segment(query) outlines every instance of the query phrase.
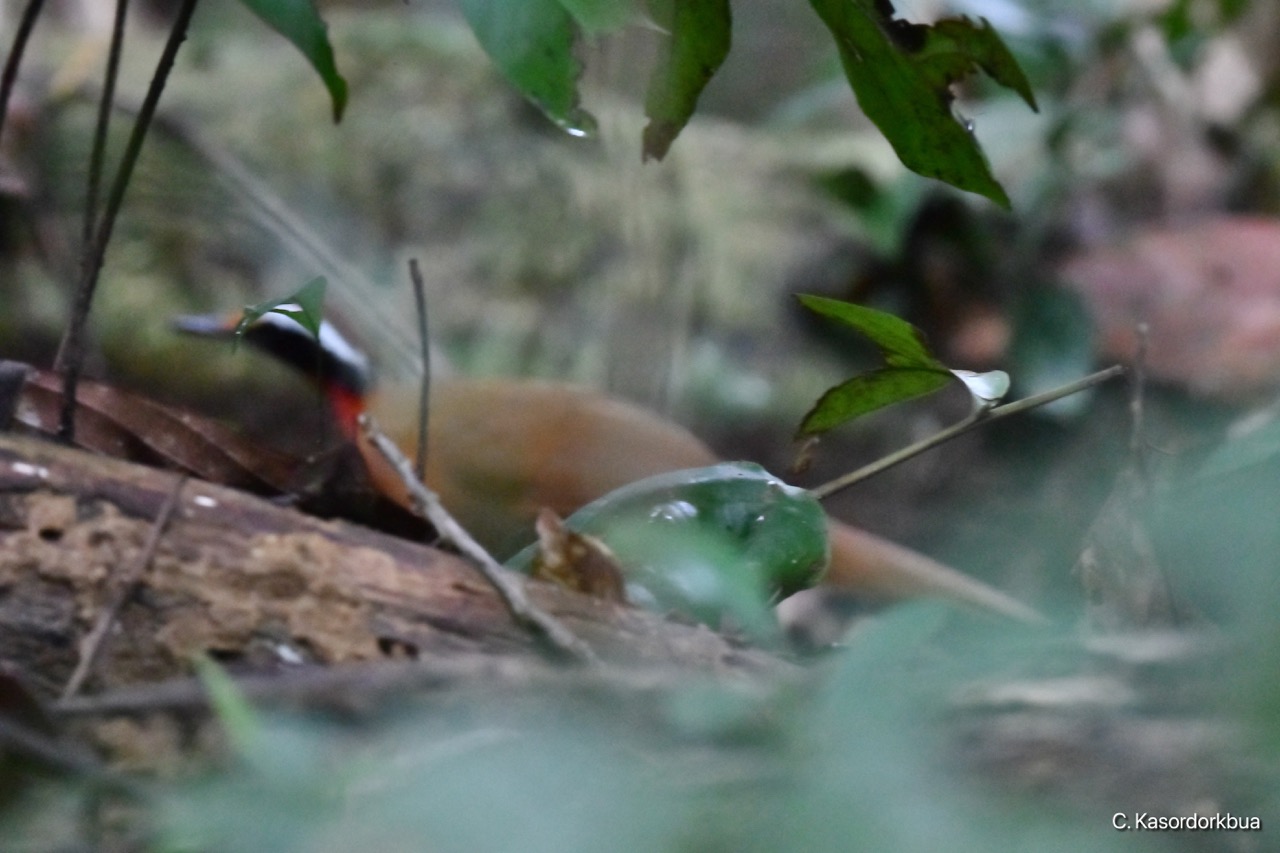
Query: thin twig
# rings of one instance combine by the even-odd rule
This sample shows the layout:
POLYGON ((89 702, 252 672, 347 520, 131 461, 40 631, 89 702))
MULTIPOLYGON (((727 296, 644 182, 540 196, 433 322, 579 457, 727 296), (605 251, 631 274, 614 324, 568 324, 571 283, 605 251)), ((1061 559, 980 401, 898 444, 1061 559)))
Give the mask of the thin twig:
MULTIPOLYGON (((468 653, 413 661, 395 660, 367 661, 356 665, 337 667, 306 666, 265 673, 228 674, 241 694, 256 705, 283 703, 298 704, 320 701, 330 709, 346 699, 367 708, 370 699, 381 694, 403 694, 411 690, 450 690, 473 684, 517 683, 525 686, 538 678, 552 678, 568 674, 541 661, 508 659, 480 653, 468 653)), ((201 713, 210 711, 210 694, 204 682, 199 678, 183 677, 157 682, 136 684, 101 693, 56 701, 47 710, 58 721, 94 716, 145 715, 161 712, 201 713)))
MULTIPOLYGON (((414 660, 379 660, 338 667, 307 666, 266 672, 228 674, 240 694, 256 706, 304 706, 318 702, 326 709, 349 707, 357 711, 377 706, 377 697, 387 695, 403 696, 412 691, 450 691, 454 696, 471 687, 509 686, 526 691, 549 689, 562 696, 572 691, 587 691, 599 697, 603 688, 622 696, 651 695, 656 690, 687 685, 689 670, 656 661, 653 666, 600 669, 596 671, 558 667, 536 659, 497 656, 476 651, 414 660)), ((162 681, 130 685, 97 694, 56 701, 45 709, 59 723, 94 717, 143 716, 175 711, 185 719, 211 711, 209 691, 199 678, 179 677, 162 681)), ((785 675, 799 674, 793 664, 755 650, 755 660, 768 664, 767 673, 785 675)), ((730 662, 718 677, 732 675, 746 656, 730 662)))
POLYGON ((136 560, 118 581, 114 594, 100 612, 92 629, 80 644, 80 660, 62 691, 61 698, 65 700, 77 694, 100 655, 108 633, 115 621, 122 606, 133 593, 153 560, 161 537, 178 504, 179 496, 187 478, 183 475, 178 477, 166 501, 155 518, 146 541, 136 560))
POLYGON ((436 496, 421 481, 414 478, 410 463, 391 440, 382 432, 368 414, 361 414, 360 423, 364 435, 395 470, 421 515, 433 524, 441 537, 450 542, 468 559, 473 562, 496 590, 515 620, 548 642, 556 651, 582 662, 596 662, 593 651, 553 617, 530 601, 519 578, 502 567, 447 511, 436 496))
POLYGON ((1130 369, 1130 390, 1129 409, 1131 422, 1129 452, 1143 479, 1147 474, 1147 464, 1146 445, 1144 440, 1145 430, 1145 413, 1144 408, 1146 377, 1146 363, 1149 341, 1149 325, 1143 322, 1136 325, 1137 347, 1130 369))
POLYGON ((89 254, 93 232, 97 219, 101 178, 114 99, 127 17, 128 0, 117 0, 114 21, 97 118, 90 158, 82 232, 82 267, 89 262, 89 254))
POLYGON ((1125 370, 1120 364, 1108 368, 1049 391, 991 409, 980 409, 959 422, 921 441, 886 456, 861 468, 809 490, 810 494, 820 501, 909 459, 985 424, 1039 407, 1095 386, 1122 374, 1125 370))
POLYGON ((421 355, 422 376, 419 401, 417 447, 415 457, 417 480, 422 483, 425 479, 429 432, 429 408, 431 377, 431 364, 425 284, 416 258, 411 258, 408 263, 415 299, 421 355))
POLYGON ((16 84, 17 75, 26 46, 43 6, 43 0, 30 0, 24 10, 0 79, 0 136, 2 136, 5 121, 12 92, 16 84))
POLYGON ((76 390, 83 362, 85 327, 108 244, 144 140, 181 44, 184 40, 197 0, 183 0, 128 140, 111 188, 103 215, 81 271, 81 278, 68 324, 55 361, 55 369, 64 374, 63 401, 58 437, 68 444, 73 440, 76 390))

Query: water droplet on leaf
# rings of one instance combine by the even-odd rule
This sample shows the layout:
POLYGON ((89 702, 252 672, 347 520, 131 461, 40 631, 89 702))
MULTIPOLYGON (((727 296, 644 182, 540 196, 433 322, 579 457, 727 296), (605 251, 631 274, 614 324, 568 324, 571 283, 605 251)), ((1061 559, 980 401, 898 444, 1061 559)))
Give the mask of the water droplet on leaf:
POLYGON ((595 118, 586 110, 579 108, 573 108, 569 113, 562 117, 552 116, 552 120, 563 130, 568 134, 576 138, 592 138, 598 133, 598 124, 595 118))
POLYGON ((697 518, 699 514, 698 508, 688 501, 680 500, 675 500, 657 505, 649 514, 649 519, 653 521, 685 521, 697 518))

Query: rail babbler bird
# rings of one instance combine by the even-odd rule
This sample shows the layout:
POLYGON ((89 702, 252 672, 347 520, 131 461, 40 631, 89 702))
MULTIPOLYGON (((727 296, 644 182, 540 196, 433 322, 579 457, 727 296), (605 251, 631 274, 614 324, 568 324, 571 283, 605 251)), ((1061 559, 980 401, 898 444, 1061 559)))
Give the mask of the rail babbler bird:
MULTIPOLYGON (((655 474, 710 465, 721 460, 688 430, 630 403, 565 383, 522 379, 447 379, 432 382, 428 424, 430 439, 425 480, 462 524, 501 560, 534 539, 534 520, 543 506, 564 517, 614 489, 655 474)), ((285 314, 268 313, 248 326, 244 339, 312 376, 317 376, 342 431, 359 449, 375 487, 401 505, 410 506, 406 490, 383 457, 365 440, 355 421, 361 412, 369 411, 385 432, 407 452, 417 444, 418 387, 374 389, 368 359, 325 320, 317 338, 285 314)), ((831 518, 828 525, 831 560, 822 582, 876 600, 936 596, 1021 620, 1038 621, 1041 617, 1032 609, 997 590, 921 554, 831 518)), ((229 336, 239 319, 210 315, 181 317, 175 322, 178 330, 206 336, 229 336)))

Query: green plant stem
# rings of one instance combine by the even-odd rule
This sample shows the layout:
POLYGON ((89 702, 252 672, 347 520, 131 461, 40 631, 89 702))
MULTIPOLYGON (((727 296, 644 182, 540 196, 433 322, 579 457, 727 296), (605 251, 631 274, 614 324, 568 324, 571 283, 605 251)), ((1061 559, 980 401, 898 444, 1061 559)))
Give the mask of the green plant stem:
POLYGON ((961 421, 925 439, 886 456, 861 468, 809 490, 810 494, 817 499, 822 500, 937 446, 981 426, 1003 418, 1022 413, 1066 397, 1107 381, 1126 372, 1122 365, 1115 365, 1078 380, 1040 394, 990 409, 980 409, 961 421))
POLYGON ((16 83, 17 75, 25 49, 36 21, 43 7, 43 0, 30 0, 24 10, 0 79, 0 135, 2 135, 11 95, 16 83))
POLYGON ((84 355, 84 331, 108 244, 144 140, 180 46, 184 40, 197 0, 183 0, 128 140, 93 241, 87 250, 72 311, 55 363, 55 369, 63 373, 63 405, 59 428, 59 438, 69 444, 74 438, 75 397, 84 355))

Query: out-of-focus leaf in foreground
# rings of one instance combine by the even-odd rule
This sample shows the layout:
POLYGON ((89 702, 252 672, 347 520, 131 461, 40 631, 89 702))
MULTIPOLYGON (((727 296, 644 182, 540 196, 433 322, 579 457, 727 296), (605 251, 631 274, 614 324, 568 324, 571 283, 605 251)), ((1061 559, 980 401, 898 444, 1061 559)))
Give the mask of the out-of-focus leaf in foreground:
MULTIPOLYGON (((566 528, 600 538, 614 554, 626 575, 631 599, 687 614, 714 627, 729 623, 759 639, 768 639, 776 629, 771 607, 778 594, 787 595, 816 583, 828 561, 827 521, 824 509, 808 491, 792 487, 753 463, 722 463, 714 466, 660 474, 615 490, 574 513, 565 522, 566 528)), ((508 560, 508 568, 528 572, 538 550, 532 545, 508 560)))

